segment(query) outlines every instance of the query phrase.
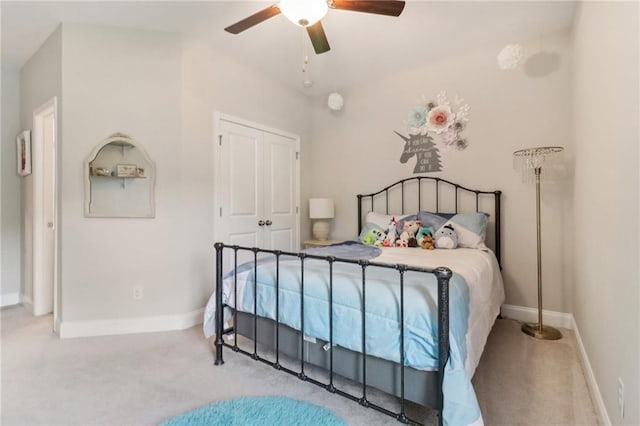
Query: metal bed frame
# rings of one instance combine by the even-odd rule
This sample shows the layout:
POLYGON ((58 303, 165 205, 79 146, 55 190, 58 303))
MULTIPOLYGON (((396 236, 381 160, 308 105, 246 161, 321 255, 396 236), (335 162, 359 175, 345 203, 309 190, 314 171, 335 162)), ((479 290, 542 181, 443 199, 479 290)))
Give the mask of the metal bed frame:
MULTIPOLYGON (((369 261, 315 255, 302 252, 296 253, 216 243, 216 312, 215 365, 223 365, 223 348, 226 347, 287 373, 356 402, 390 416, 405 424, 421 424, 407 416, 405 406, 407 399, 405 393, 405 370, 411 367, 405 367, 404 342, 404 274, 409 271, 435 275, 437 282, 438 329, 438 363, 436 387, 436 406, 439 425, 443 424, 442 412, 444 403, 443 384, 445 366, 449 357, 449 281, 452 276, 451 269, 440 267, 432 269, 411 267, 404 265, 392 265, 369 261), (400 412, 395 412, 374 403, 367 398, 367 360, 373 358, 366 351, 366 310, 362 309, 362 324, 361 328, 362 346, 360 379, 362 395, 355 395, 337 388, 335 384, 333 332, 334 328, 333 315, 334 276, 333 267, 337 263, 357 265, 361 268, 362 307, 366 306, 366 284, 367 268, 374 266, 398 271, 400 295, 400 364, 400 412), (329 267, 329 349, 329 379, 327 383, 308 376, 305 372, 305 342, 303 333, 299 331, 299 370, 288 368, 280 364, 281 346, 281 327, 288 327, 279 323, 279 282, 280 260, 281 256, 293 256, 299 258, 300 272, 300 300, 301 330, 304 330, 304 277, 305 259, 325 260, 329 267), (254 299, 251 325, 248 333, 253 341, 253 351, 248 351, 238 347, 238 310, 233 308, 234 327, 225 329, 223 309, 230 306, 223 303, 223 253, 225 249, 232 250, 234 258, 234 300, 237 300, 237 275, 238 253, 243 251, 253 253, 254 278, 258 274, 257 262, 259 253, 274 256, 276 272, 275 287, 275 361, 264 358, 258 352, 257 281, 253 282, 254 299), (223 336, 233 333, 233 343, 224 342, 223 336)), ((401 180, 390 185, 377 192, 358 196, 358 231, 362 226, 364 200, 370 199, 372 211, 376 197, 384 196, 385 210, 389 214, 389 193, 399 188, 401 195, 401 213, 405 213, 405 188, 409 182, 417 181, 418 209, 422 209, 422 180, 435 181, 435 193, 436 213, 440 213, 440 183, 455 188, 455 213, 458 213, 458 192, 463 191, 475 194, 475 210, 479 212, 479 196, 491 194, 494 198, 494 250, 500 264, 500 201, 501 191, 483 191, 470 189, 440 178, 419 176, 401 180)))

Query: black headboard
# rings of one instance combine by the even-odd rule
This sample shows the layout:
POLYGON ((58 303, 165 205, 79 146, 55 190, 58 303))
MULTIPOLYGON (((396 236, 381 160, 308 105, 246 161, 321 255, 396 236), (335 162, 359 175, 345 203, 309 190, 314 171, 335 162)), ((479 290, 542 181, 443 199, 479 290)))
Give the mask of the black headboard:
POLYGON ((501 223, 500 211, 501 191, 486 191, 471 189, 438 177, 422 176, 415 176, 398 181, 376 192, 357 195, 358 209, 358 233, 362 229, 363 213, 363 205, 370 199, 369 207, 366 211, 374 211, 387 214, 410 214, 425 210, 431 211, 435 213, 457 213, 467 211, 485 211, 480 209, 481 205, 485 207, 484 199, 493 197, 492 211, 485 212, 490 214, 490 220, 493 224, 493 240, 494 252, 501 266, 501 241, 500 237, 501 223), (467 202, 462 209, 462 197, 467 202), (448 202, 445 206, 444 197, 448 202), (409 211, 407 205, 412 205, 409 211))

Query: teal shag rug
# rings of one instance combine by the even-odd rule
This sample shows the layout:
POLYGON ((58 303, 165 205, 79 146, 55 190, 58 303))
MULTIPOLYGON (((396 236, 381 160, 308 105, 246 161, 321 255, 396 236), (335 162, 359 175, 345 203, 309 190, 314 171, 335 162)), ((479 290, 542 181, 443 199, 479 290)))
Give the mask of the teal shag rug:
POLYGON ((165 421, 161 426, 198 426, 202 425, 213 426, 290 426, 294 425, 325 426, 348 426, 344 421, 323 408, 304 402, 282 397, 251 397, 224 401, 205 406, 165 421))

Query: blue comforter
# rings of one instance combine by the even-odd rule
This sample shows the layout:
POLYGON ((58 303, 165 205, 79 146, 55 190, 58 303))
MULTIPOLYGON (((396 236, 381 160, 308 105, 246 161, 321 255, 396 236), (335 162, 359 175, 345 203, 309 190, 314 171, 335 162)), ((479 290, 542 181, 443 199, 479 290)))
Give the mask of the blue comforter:
MULTIPOLYGON (((366 299, 363 307, 362 268, 358 265, 335 262, 333 269, 333 343, 354 351, 362 352, 362 312, 364 308, 366 332, 365 348, 367 354, 400 363, 400 297, 399 272, 392 269, 370 266, 366 268, 366 299)), ((467 282, 455 272, 450 282, 450 358, 445 370, 444 389, 445 395, 444 420, 447 425, 482 424, 480 412, 470 380, 465 370, 469 298, 467 282)), ((405 365, 416 369, 437 370, 438 358, 437 282, 433 274, 406 271, 404 280, 405 342, 405 365)), ((306 258, 304 262, 304 334, 329 342, 329 265, 327 261, 306 258)), ((238 267, 237 277, 238 309, 253 314, 255 301, 258 315, 276 320, 276 264, 268 259, 258 262, 255 299, 253 263, 238 267)), ((282 256, 279 271, 279 322, 301 331, 300 305, 301 267, 299 259, 282 256)), ((225 302, 234 307, 234 271, 226 275, 223 295, 225 302)), ((346 256, 344 245, 312 250, 313 254, 346 256)))

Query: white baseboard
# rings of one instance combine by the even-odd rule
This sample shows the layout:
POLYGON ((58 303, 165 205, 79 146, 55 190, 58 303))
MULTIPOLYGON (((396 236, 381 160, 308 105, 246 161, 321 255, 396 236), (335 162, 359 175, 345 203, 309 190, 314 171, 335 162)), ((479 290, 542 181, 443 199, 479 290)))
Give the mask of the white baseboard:
MULTIPOLYGON (((575 335, 587 383, 599 420, 599 424, 606 426, 611 426, 611 422, 609 417, 586 351, 581 338, 577 324, 572 314, 552 311, 543 310, 543 323, 552 326, 565 328, 573 330, 575 335)), ((503 317, 524 322, 532 322, 537 323, 538 317, 538 313, 537 309, 513 305, 503 304, 501 308, 501 313, 503 317)))
POLYGON ((18 292, 13 292, 15 293, 0 294, 0 307, 3 307, 15 305, 20 303, 20 293, 18 292))
POLYGON ((609 417, 593 371, 579 332, 575 319, 572 314, 572 324, 584 369, 585 376, 599 420, 599 424, 606 426, 611 426, 611 421, 609 417))
POLYGON ((164 315, 150 317, 130 318, 107 320, 77 321, 61 321, 59 325, 60 338, 67 338, 126 334, 168 331, 187 329, 203 322, 204 307, 197 310, 182 314, 164 315))
MULTIPOLYGON (((534 308, 525 307, 513 305, 503 304, 501 308, 501 313, 503 317, 524 322, 538 322, 538 310, 534 308)), ((572 329, 575 324, 572 314, 560 312, 543 310, 543 323, 551 326, 572 329)))

